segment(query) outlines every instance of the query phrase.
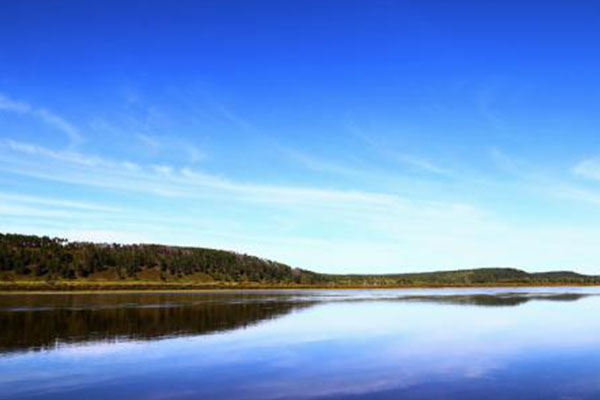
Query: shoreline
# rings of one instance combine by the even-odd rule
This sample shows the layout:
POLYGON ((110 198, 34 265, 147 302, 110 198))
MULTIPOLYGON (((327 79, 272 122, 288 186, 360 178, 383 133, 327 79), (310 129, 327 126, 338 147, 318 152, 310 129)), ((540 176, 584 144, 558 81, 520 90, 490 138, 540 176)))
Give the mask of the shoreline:
POLYGON ((68 293, 97 293, 102 292, 106 293, 149 292, 223 292, 245 290, 381 290, 404 289, 441 289, 474 288, 522 288, 526 287, 537 288, 578 287, 600 287, 599 283, 592 283, 554 282, 550 283, 518 282, 487 283, 475 284, 422 284, 388 285, 298 285, 243 283, 236 284, 228 283, 207 284, 203 283, 164 283, 142 282, 0 282, 0 294, 68 293))

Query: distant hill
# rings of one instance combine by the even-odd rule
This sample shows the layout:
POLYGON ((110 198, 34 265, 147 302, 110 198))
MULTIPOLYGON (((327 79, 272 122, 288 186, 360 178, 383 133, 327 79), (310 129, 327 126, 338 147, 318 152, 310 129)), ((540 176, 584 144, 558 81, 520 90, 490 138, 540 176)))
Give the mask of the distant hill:
POLYGON ((379 275, 327 275, 340 284, 354 285, 358 284, 371 285, 473 285, 496 284, 551 284, 560 283, 591 284, 600 283, 600 277, 584 275, 569 271, 564 271, 537 273, 529 273, 522 270, 511 268, 482 268, 478 269, 470 269, 421 273, 414 273, 379 275))
POLYGON ((0 281, 5 289, 10 283, 25 282, 158 283, 187 285, 230 286, 308 286, 351 286, 364 287, 391 286, 446 286, 493 285, 600 284, 600 277, 583 275, 568 271, 532 273, 510 268, 489 268, 421 273, 413 273, 378 275, 340 275, 324 274, 292 267, 284 264, 248 255, 220 250, 147 244, 136 245, 100 244, 81 242, 70 242, 64 239, 14 234, 0 234, 0 281))

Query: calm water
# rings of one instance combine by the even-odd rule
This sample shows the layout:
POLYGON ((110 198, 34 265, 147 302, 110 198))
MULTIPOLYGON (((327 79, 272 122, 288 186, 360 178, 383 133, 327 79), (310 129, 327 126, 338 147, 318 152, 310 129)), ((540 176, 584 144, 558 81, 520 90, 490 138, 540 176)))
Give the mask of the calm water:
POLYGON ((600 399, 600 290, 592 288, 563 288, 557 289, 394 290, 376 291, 280 291, 179 294, 0 295, 0 399, 409 399, 600 399))

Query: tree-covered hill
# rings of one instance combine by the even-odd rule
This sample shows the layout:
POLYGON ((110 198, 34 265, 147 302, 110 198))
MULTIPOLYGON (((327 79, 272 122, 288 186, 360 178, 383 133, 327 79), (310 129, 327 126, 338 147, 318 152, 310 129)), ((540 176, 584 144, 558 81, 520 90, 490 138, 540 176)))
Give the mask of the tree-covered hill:
POLYGON ((11 272, 17 278, 60 280, 92 279, 109 281, 134 279, 148 281, 249 282, 258 282, 284 284, 309 284, 318 282, 319 275, 311 272, 292 268, 286 265, 252 256, 219 250, 142 244, 138 245, 103 244, 72 242, 63 239, 13 234, 0 234, 0 271, 11 272))
POLYGON ((192 284, 231 285, 249 284, 269 286, 358 286, 362 287, 391 286, 437 286, 502 285, 600 284, 600 277, 583 275, 568 271, 532 273, 510 268, 489 268, 435 272, 376 275, 341 275, 323 274, 297 268, 253 256, 220 250, 147 244, 130 245, 71 242, 64 239, 14 234, 0 234, 0 281, 11 282, 35 281, 64 282, 142 282, 192 284))

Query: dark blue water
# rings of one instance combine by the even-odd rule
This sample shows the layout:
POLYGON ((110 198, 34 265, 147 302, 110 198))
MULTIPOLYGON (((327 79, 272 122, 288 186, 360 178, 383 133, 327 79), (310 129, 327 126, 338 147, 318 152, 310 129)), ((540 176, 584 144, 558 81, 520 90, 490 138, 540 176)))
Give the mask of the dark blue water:
POLYGON ((397 399, 600 399, 600 290, 592 288, 563 288, 555 289, 328 291, 275 291, 207 294, 0 295, 0 399, 397 399))

